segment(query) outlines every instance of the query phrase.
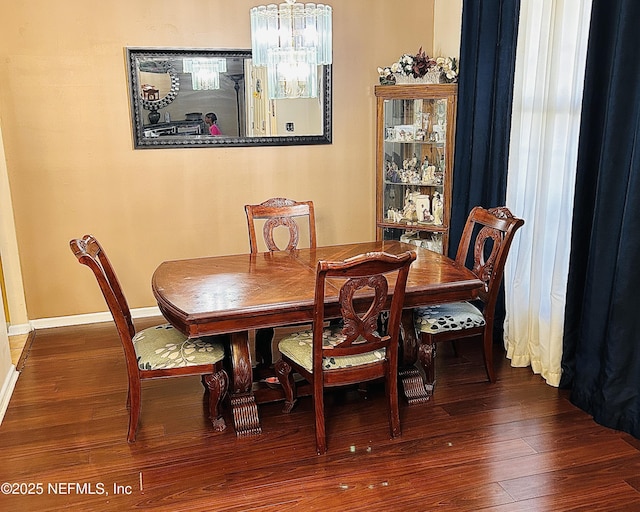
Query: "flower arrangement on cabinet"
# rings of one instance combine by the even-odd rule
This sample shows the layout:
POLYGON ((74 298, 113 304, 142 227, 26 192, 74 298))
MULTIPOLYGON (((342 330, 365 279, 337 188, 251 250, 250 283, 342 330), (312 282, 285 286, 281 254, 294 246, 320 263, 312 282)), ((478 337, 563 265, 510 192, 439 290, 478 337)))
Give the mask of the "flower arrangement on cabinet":
POLYGON ((395 62, 390 66, 377 68, 379 75, 380 83, 384 85, 392 85, 398 83, 452 83, 457 82, 458 76, 458 66, 456 58, 446 57, 430 57, 423 51, 421 46, 416 55, 404 54, 395 62))

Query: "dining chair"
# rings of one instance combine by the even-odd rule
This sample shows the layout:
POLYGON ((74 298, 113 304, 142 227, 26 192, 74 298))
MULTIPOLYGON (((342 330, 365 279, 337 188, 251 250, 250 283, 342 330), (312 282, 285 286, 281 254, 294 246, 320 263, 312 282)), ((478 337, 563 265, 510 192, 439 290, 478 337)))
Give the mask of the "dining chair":
MULTIPOLYGON (((306 201, 300 202, 285 198, 279 197, 269 199, 257 205, 245 205, 245 209, 248 225, 250 248, 251 254, 259 252, 259 239, 256 233, 257 221, 264 221, 262 229, 264 243, 268 251, 292 250, 298 248, 300 241, 300 235, 304 228, 308 230, 309 236, 308 248, 316 248, 316 234, 314 206, 312 201, 306 201), (283 228, 288 235, 287 245, 281 249, 277 241, 283 242, 275 233, 282 230, 277 228, 283 228)), ((257 362, 267 367, 272 366, 272 352, 271 347, 275 330, 271 328, 262 328, 257 330, 255 336, 256 354, 257 362)))
POLYGON ((211 337, 187 338, 169 324, 156 325, 136 332, 129 307, 115 272, 105 252, 95 237, 86 234, 83 238, 70 240, 70 247, 80 263, 89 267, 93 272, 114 320, 124 352, 128 377, 127 406, 129 410, 129 424, 127 438, 128 443, 135 442, 141 410, 141 380, 194 375, 200 375, 206 391, 209 395, 209 414, 215 431, 223 431, 226 427, 220 408, 221 402, 227 391, 229 379, 223 367, 224 349, 223 344, 211 337))
POLYGON ((247 218, 251 254, 259 251, 258 237, 256 235, 256 220, 264 220, 263 231, 263 238, 268 251, 290 250, 298 248, 301 230, 306 220, 309 236, 309 248, 316 248, 316 235, 314 205, 312 201, 306 201, 300 202, 285 198, 278 197, 269 199, 258 205, 244 205, 247 218), (286 247, 280 249, 274 235, 276 228, 284 226, 288 232, 289 238, 286 247))
POLYGON ((312 329, 288 334, 278 344, 281 357, 274 367, 285 396, 284 413, 290 412, 296 403, 296 387, 292 372, 294 370, 311 384, 315 415, 316 450, 319 455, 326 452, 324 388, 348 385, 384 378, 391 436, 396 437, 401 434, 397 385, 399 332, 407 278, 411 263, 416 259, 416 251, 409 251, 398 256, 377 252, 360 255, 341 262, 318 261, 316 277, 312 329), (390 311, 386 334, 382 335, 378 333, 378 317, 385 310, 390 311), (325 318, 342 318, 342 325, 325 323, 325 318), (389 305, 389 282, 394 287, 389 305), (338 291, 338 303, 334 302, 338 291))
POLYGON ((419 336, 419 360, 425 372, 427 385, 435 385, 435 361, 436 343, 471 338, 478 338, 482 340, 484 363, 488 379, 492 384, 496 380, 493 365, 493 331, 495 307, 508 253, 516 231, 524 224, 524 220, 517 218, 505 206, 487 209, 477 206, 472 209, 467 219, 457 251, 456 262, 469 268, 485 284, 479 294, 478 307, 470 302, 447 303, 418 308, 414 310, 414 323, 419 336))

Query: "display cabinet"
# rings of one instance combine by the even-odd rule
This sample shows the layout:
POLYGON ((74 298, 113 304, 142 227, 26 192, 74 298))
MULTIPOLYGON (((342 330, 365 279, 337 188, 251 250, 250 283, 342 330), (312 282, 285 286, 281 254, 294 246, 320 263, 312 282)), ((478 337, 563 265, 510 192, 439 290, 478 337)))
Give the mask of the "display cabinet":
POLYGON ((400 240, 442 253, 447 251, 449 234, 457 91, 457 84, 408 84, 404 85, 380 85, 375 87, 377 110, 376 205, 376 235, 378 240, 389 239, 400 240))

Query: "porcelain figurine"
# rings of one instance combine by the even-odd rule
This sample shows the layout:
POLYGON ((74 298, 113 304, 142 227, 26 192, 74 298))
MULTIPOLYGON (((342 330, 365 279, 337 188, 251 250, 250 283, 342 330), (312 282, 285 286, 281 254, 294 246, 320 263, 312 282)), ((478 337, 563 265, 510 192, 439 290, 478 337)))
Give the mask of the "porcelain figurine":
POLYGON ((443 202, 441 196, 438 192, 434 192, 433 196, 432 205, 432 210, 433 220, 434 224, 439 225, 443 225, 443 202))

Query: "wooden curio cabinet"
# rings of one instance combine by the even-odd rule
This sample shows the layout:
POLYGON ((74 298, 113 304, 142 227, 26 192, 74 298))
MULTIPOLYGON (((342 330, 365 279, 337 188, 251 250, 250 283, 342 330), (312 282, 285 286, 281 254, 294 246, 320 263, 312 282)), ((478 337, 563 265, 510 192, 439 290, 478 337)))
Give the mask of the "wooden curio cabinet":
POLYGON ((457 93, 457 84, 408 84, 404 85, 380 85, 375 87, 377 108, 376 205, 376 235, 378 240, 400 240, 442 253, 447 251, 449 234, 457 93))

